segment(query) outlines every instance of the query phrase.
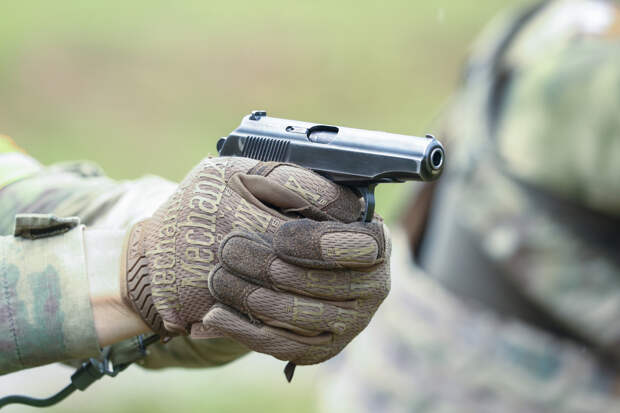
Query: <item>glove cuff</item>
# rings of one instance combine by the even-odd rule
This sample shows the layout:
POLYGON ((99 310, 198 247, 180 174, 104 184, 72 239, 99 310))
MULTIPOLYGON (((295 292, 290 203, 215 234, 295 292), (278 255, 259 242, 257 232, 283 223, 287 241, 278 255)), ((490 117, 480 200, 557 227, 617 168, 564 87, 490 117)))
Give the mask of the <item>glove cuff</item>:
POLYGON ((144 220, 136 224, 129 230, 124 242, 121 266, 121 291, 123 300, 135 310, 141 317, 144 322, 150 327, 152 331, 164 338, 171 335, 164 327, 163 321, 154 304, 151 289, 151 277, 149 273, 148 261, 145 252, 144 241, 145 231, 148 220, 144 220))

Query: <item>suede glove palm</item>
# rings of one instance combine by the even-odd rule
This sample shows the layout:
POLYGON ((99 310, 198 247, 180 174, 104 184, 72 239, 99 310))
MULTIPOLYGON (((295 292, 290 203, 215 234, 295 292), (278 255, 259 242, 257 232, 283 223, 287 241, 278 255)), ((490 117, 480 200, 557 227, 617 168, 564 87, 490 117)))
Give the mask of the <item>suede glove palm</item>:
POLYGON ((133 226, 128 235, 124 255, 124 296, 154 331, 164 337, 189 334, 194 338, 221 336, 229 337, 256 351, 300 364, 314 364, 334 356, 365 327, 389 290, 389 244, 382 223, 376 221, 369 223, 354 222, 359 218, 361 206, 358 196, 348 189, 334 184, 315 173, 294 165, 237 158, 213 158, 204 160, 186 177, 172 196, 152 217, 133 226))

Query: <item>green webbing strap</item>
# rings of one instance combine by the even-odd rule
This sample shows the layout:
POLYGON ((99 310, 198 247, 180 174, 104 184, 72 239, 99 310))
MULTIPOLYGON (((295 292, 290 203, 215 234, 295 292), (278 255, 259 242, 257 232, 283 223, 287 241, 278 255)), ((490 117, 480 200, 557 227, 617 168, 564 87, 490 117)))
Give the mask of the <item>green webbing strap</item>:
POLYGON ((511 68, 505 66, 503 60, 512 43, 517 37, 521 31, 550 1, 548 0, 543 0, 527 8, 516 17, 497 45, 493 52, 488 63, 489 71, 492 79, 486 104, 487 124, 490 138, 495 141, 495 134, 506 88, 512 76, 512 72, 511 68))

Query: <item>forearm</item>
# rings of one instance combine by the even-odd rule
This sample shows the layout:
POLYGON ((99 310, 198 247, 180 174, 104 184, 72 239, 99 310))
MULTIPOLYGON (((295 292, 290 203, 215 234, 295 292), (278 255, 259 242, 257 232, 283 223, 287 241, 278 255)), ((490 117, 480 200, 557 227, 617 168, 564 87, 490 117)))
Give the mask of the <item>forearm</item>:
POLYGON ((121 268, 120 259, 125 231, 116 230, 85 229, 84 234, 84 243, 86 259, 86 266, 89 284, 89 295, 92 306, 95 328, 100 346, 104 347, 134 336, 145 333, 150 331, 136 312, 122 300, 120 288, 120 276, 119 272, 121 268))

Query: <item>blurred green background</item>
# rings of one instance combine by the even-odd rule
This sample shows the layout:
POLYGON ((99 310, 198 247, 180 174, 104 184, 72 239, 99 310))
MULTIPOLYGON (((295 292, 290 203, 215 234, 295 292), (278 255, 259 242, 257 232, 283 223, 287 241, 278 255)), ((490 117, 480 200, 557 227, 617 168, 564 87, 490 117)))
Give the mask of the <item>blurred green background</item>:
MULTIPOLYGON (((233 130, 251 109, 265 109, 273 116, 409 134, 438 133, 436 120, 458 80, 459 71, 474 35, 499 9, 528 0, 342 1, 142 1, 30 1, 2 0, 0 11, 0 132, 11 136, 26 150, 45 164, 69 159, 89 159, 98 162, 112 178, 130 179, 151 172, 177 181, 204 156, 215 153, 215 140, 233 130)), ((115 380, 97 384, 89 392, 73 397, 54 411, 194 411, 315 412, 316 367, 299 368, 294 384, 286 385, 281 370, 284 364, 255 354, 220 370, 148 373, 135 368, 115 380)), ((70 371, 51 367, 41 373, 27 372, 12 379, 13 386, 2 386, 2 394, 16 387, 23 393, 33 387, 41 396, 67 382, 70 371)), ((385 185, 378 187, 378 211, 393 220, 404 192, 402 187, 385 185)))

